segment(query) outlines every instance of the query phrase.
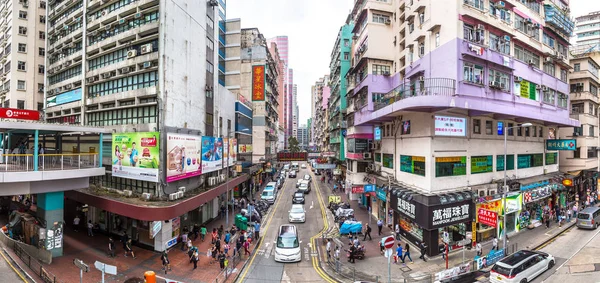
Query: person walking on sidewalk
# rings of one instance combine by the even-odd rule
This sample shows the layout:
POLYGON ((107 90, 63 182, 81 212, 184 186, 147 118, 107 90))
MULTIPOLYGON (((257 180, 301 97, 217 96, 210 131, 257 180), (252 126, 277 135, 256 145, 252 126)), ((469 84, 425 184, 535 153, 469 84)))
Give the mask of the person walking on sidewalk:
POLYGON ((167 271, 171 271, 172 270, 170 265, 170 261, 168 258, 168 256, 167 251, 163 251, 163 252, 161 255, 162 268, 165 272, 166 275, 167 273, 167 271))
POLYGON ((383 225, 383 221, 382 219, 378 219, 377 223, 378 229, 378 235, 381 236, 382 229, 383 225))
POLYGON ((422 242, 419 243, 420 252, 421 254, 419 258, 424 260, 422 261, 426 262, 427 261, 426 258, 425 254, 426 252, 427 246, 422 242))
POLYGON ((201 225, 203 226, 200 229, 201 241, 203 242, 205 241, 205 237, 207 233, 207 229, 205 225, 201 225))
POLYGON ((336 245, 336 248, 334 254, 334 259, 337 261, 339 261, 340 257, 339 258, 340 251, 340 247, 336 245))
POLYGON ((567 208, 567 222, 569 223, 571 219, 572 215, 572 210, 567 208))
POLYGON ((115 246, 114 241, 112 237, 109 237, 108 250, 109 256, 112 258, 116 257, 115 256, 115 246))
POLYGON ((231 235, 229 231, 226 231, 225 236, 225 240, 224 238, 225 244, 228 244, 230 242, 231 236, 231 235))
POLYGON ((355 263, 355 257, 356 249, 354 245, 352 245, 351 247, 350 245, 349 253, 349 257, 348 262, 353 263, 355 263))
POLYGON ((326 248, 328 262, 329 261, 331 260, 331 239, 328 238, 327 241, 326 248))
POLYGON ((369 240, 372 240, 372 238, 370 234, 372 229, 371 228, 369 224, 366 224, 365 234, 364 237, 363 241, 366 241, 367 235, 369 238, 369 240))
POLYGON ((224 229, 223 225, 220 225, 220 226, 217 231, 218 235, 218 238, 220 241, 223 235, 224 229))
POLYGON ((380 254, 383 255, 384 255, 385 249, 383 241, 380 241, 380 254))
POLYGON ((237 254, 240 258, 241 256, 241 252, 243 244, 243 243, 239 237, 238 240, 237 239, 236 244, 234 252, 234 257, 237 254))
POLYGON ((224 270, 225 266, 225 261, 226 257, 224 253, 220 253, 218 256, 218 259, 221 270, 224 270))
POLYGON ((403 263, 405 262, 405 258, 409 257, 407 258, 410 260, 411 264, 415 264, 414 263, 410 255, 410 247, 408 243, 408 242, 405 243, 404 254, 402 258, 403 263))
POLYGON ((259 237, 260 233, 260 226, 261 226, 259 222, 255 222, 254 227, 254 235, 255 233, 254 237, 257 241, 258 240, 260 236, 259 237))
POLYGON ((449 248, 447 243, 444 243, 443 248, 442 255, 442 259, 446 260, 447 255, 448 257, 448 252, 449 248))
POLYGON ((244 251, 244 255, 250 255, 249 248, 250 244, 249 239, 245 241, 244 241, 243 245, 244 251))
POLYGON ((543 219, 546 225, 546 229, 548 229, 550 226, 550 215, 547 213, 545 213, 543 217, 543 219))
POLYGON ((399 241, 401 236, 400 235, 400 231, 399 224, 396 224, 395 227, 395 232, 396 240, 398 240, 399 241))
POLYGON ((396 255, 394 257, 394 264, 397 264, 398 262, 398 260, 402 260, 402 263, 405 263, 403 257, 403 251, 402 244, 398 242, 396 250, 396 255))
POLYGON ((218 252, 220 253, 221 251, 221 240, 219 239, 217 239, 215 243, 215 246, 218 252))
POLYGON ((76 215, 74 219, 73 220, 73 227, 75 232, 78 232, 79 230, 80 219, 79 216, 76 215))
POLYGON ((89 220, 87 224, 87 231, 88 236, 92 237, 94 236, 93 232, 93 228, 94 226, 91 220, 89 220))
POLYGON ((194 254, 193 252, 192 257, 191 259, 194 265, 194 266, 193 270, 197 269, 197 264, 199 260, 199 255, 197 250, 194 250, 194 254))
POLYGON ((181 251, 186 251, 187 244, 188 240, 188 236, 187 233, 182 233, 181 238, 181 251))
POLYGON ((133 259, 136 259, 136 257, 132 249, 132 240, 130 239, 128 239, 125 245, 125 257, 127 257, 127 254, 130 253, 132 255, 133 259))
POLYGON ((477 256, 481 256, 482 254, 482 247, 480 243, 477 243, 476 246, 476 252, 477 256))
POLYGON ((497 237, 494 237, 492 241, 492 246, 493 244, 492 250, 497 251, 498 249, 498 241, 497 237))
POLYGON ((215 244, 216 241, 218 236, 217 229, 215 228, 213 228, 213 230, 211 234, 211 244, 215 244))
POLYGON ((194 241, 198 238, 200 229, 198 225, 199 224, 194 224, 191 232, 193 232, 194 237, 194 241))

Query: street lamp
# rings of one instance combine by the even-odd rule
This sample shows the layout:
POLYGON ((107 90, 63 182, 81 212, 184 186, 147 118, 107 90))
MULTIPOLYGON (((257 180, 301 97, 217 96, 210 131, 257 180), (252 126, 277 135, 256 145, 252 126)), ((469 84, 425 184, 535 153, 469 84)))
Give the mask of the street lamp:
POLYGON ((511 127, 504 127, 504 166, 503 189, 503 193, 502 197, 503 207, 504 212, 503 215, 503 227, 504 231, 503 240, 503 247, 506 253, 507 236, 506 223, 506 198, 508 189, 507 186, 507 133, 509 129, 525 127, 529 127, 532 126, 532 123, 524 123, 519 125, 511 127))

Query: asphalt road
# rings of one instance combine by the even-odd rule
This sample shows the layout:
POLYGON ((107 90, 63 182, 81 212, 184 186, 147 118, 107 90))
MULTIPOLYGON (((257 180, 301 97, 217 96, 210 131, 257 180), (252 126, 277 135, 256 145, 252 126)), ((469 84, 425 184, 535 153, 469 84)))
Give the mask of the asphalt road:
POLYGON ((15 283, 20 282, 27 282, 18 276, 16 272, 8 261, 9 260, 3 252, 0 258, 0 282, 11 282, 15 283))
POLYGON ((251 259, 247 267, 242 271, 238 282, 254 283, 263 282, 323 282, 323 280, 313 268, 312 259, 317 254, 313 254, 310 244, 310 238, 319 233, 323 228, 324 224, 319 203, 317 196, 316 180, 313 180, 312 191, 305 196, 306 223, 294 223, 297 227, 300 238, 300 244, 302 255, 302 261, 295 263, 285 263, 275 262, 274 257, 274 247, 280 225, 284 224, 288 224, 288 212, 292 205, 292 195, 296 191, 295 184, 299 178, 303 178, 305 174, 309 174, 310 169, 300 169, 297 178, 287 178, 283 186, 280 190, 275 204, 271 206, 271 210, 266 221, 261 228, 261 233, 264 238, 262 243, 255 254, 251 259))
POLYGON ((596 230, 583 230, 574 226, 559 236, 552 242, 539 250, 555 256, 556 264, 552 269, 545 272, 539 276, 532 282, 536 283, 543 282, 554 282, 558 283, 571 282, 596 282, 600 281, 597 272, 594 278, 591 273, 585 272, 578 273, 572 272, 583 270, 591 265, 593 270, 594 263, 600 264, 600 236, 598 236, 600 229, 596 230), (587 274, 596 280, 591 281, 584 279, 587 274))

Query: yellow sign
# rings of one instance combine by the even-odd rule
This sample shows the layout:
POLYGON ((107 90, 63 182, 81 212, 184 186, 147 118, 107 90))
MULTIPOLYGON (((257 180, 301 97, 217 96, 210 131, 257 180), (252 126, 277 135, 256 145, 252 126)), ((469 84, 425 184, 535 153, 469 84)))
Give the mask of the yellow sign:
POLYGON ((414 163, 414 161, 421 162, 425 162, 425 157, 419 156, 413 156, 412 159, 414 163))
POLYGON ((476 240, 477 236, 477 234, 476 229, 477 231, 477 226, 476 222, 472 222, 472 242, 475 243, 476 243, 477 239, 476 240))
POLYGON ((436 162, 443 163, 456 162, 460 162, 462 161, 462 157, 437 157, 436 160, 436 162))
POLYGON ((530 89, 529 82, 525 80, 524 81, 523 79, 520 83, 520 96, 526 98, 530 98, 529 87, 530 89))
POLYGON ((329 196, 328 199, 329 203, 340 203, 341 201, 341 197, 339 196, 329 196))

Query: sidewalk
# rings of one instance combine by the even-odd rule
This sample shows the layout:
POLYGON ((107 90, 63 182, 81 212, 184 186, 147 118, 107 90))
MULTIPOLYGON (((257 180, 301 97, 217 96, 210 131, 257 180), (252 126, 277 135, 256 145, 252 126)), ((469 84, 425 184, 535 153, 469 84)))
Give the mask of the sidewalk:
MULTIPOLYGON (((372 241, 362 241, 364 236, 360 237, 361 244, 365 245, 367 251, 365 260, 356 260, 355 264, 347 262, 346 252, 340 252, 340 259, 339 272, 336 271, 338 267, 335 263, 322 263, 325 271, 335 277, 344 277, 351 280, 380 281, 387 279, 387 259, 379 253, 379 243, 381 238, 385 236, 393 235, 392 230, 384 226, 381 236, 377 235, 376 219, 372 219, 372 241)), ((431 281, 436 273, 446 269, 446 264, 441 255, 431 258, 427 257, 427 262, 419 259, 420 253, 416 246, 411 244, 411 255, 414 265, 407 259, 407 264, 393 264, 391 269, 392 281, 407 279, 414 281, 427 280, 431 281)), ((522 249, 535 249, 552 239, 565 230, 574 225, 576 221, 572 220, 559 228, 556 222, 551 223, 549 230, 542 226, 529 230, 522 231, 510 237, 507 246, 509 254, 522 249)), ((359 208, 357 201, 350 201, 351 206, 355 211, 355 216, 357 220, 362 222, 364 228, 370 216, 365 208, 359 208)), ((463 248, 449 253, 448 267, 453 267, 463 263, 463 248)), ((465 249, 464 254, 464 263, 472 262, 476 254, 475 249, 465 249)), ((348 241, 346 236, 341 236, 333 241, 339 244, 343 244, 343 249, 348 248, 348 241)), ((483 255, 488 254, 492 247, 491 241, 482 244, 483 255)), ((329 188, 322 191, 326 194, 331 194, 331 185, 319 183, 322 187, 329 188)), ((325 246, 320 244, 322 255, 326 255, 325 246)), ((342 201, 347 201, 347 196, 342 193, 342 201)), ((403 245, 407 242, 403 236, 401 240, 403 245)))

